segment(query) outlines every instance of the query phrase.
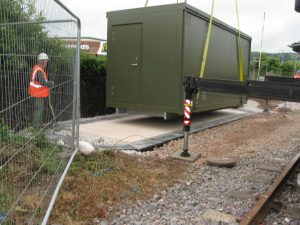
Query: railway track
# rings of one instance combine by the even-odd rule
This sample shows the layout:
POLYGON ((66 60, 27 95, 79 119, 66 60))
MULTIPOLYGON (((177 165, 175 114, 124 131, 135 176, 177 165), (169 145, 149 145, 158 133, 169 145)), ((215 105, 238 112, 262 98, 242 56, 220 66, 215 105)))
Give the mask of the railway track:
MULTIPOLYGON (((279 176, 277 176, 269 188, 264 194, 257 197, 258 200, 254 206, 242 219, 240 225, 246 225, 269 224, 275 224, 270 222, 272 219, 272 214, 286 214, 295 219, 300 221, 300 208, 292 206, 295 205, 299 206, 300 194, 300 185, 299 181, 300 165, 300 153, 298 153, 290 163, 284 168, 279 176), (293 196, 297 199, 294 202, 293 196)), ((288 217, 285 220, 285 222, 290 225, 288 217)))

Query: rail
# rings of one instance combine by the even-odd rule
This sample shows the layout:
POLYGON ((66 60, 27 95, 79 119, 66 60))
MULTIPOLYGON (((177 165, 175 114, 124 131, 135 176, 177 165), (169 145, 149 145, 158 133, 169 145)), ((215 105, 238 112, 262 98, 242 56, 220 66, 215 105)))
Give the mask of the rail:
POLYGON ((253 225, 260 224, 264 219, 267 214, 272 207, 273 201, 276 195, 279 193, 286 182, 289 176, 296 167, 300 162, 300 153, 299 153, 282 172, 278 177, 273 183, 265 194, 261 196, 259 200, 254 206, 245 216, 240 224, 241 225, 253 225))

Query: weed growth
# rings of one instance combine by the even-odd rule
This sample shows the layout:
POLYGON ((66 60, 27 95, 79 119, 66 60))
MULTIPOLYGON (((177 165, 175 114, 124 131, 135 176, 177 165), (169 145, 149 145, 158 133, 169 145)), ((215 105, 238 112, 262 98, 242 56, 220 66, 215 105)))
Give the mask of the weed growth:
POLYGON ((96 176, 100 176, 111 171, 111 170, 115 169, 116 165, 115 161, 114 163, 115 156, 113 152, 114 151, 104 151, 101 153, 95 153, 91 156, 87 156, 81 155, 74 160, 70 169, 70 173, 73 174, 79 171, 87 171, 92 174, 96 176))

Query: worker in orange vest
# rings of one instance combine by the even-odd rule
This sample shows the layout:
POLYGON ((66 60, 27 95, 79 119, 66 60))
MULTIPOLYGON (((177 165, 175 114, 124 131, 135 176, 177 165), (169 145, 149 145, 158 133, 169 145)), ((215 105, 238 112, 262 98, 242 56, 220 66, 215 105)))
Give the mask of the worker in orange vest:
POLYGON ((49 96, 49 88, 53 87, 54 86, 54 82, 52 81, 48 81, 47 75, 45 71, 43 70, 46 68, 49 59, 47 54, 45 53, 40 53, 37 58, 37 64, 33 67, 32 72, 30 77, 30 81, 28 89, 28 93, 34 100, 33 126, 36 128, 40 127, 42 123, 42 117, 45 103, 45 99, 49 96))
POLYGON ((294 78, 300 78, 300 70, 297 70, 295 74, 294 73, 294 78))

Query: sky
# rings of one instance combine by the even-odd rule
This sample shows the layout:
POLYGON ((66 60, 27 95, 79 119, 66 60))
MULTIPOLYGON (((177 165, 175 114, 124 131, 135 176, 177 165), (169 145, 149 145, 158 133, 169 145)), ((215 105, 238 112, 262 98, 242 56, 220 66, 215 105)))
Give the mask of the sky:
MULTIPOLYGON (((266 14, 265 27, 263 39, 263 44, 262 51, 271 53, 280 52, 289 52, 293 51, 288 46, 289 44, 300 41, 300 13, 295 12, 294 8, 295 4, 295 0, 239 0, 239 13, 241 30, 252 37, 252 51, 260 51, 261 46, 264 11, 266 14)), ((82 37, 92 37, 106 39, 107 35, 107 25, 106 12, 124 9, 144 7, 146 0, 81 0, 77 1, 71 0, 59 0, 81 19, 82 27, 82 37)), ((215 7, 214 16, 231 26, 238 28, 237 16, 236 13, 235 0, 215 0, 215 7)), ((187 0, 187 3, 207 13, 211 13, 212 0, 187 0)), ((176 3, 176 0, 149 0, 149 6, 176 3)))

